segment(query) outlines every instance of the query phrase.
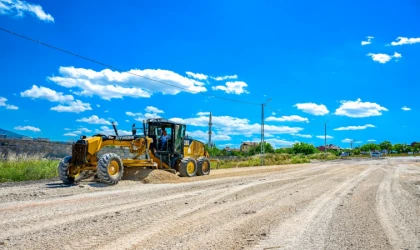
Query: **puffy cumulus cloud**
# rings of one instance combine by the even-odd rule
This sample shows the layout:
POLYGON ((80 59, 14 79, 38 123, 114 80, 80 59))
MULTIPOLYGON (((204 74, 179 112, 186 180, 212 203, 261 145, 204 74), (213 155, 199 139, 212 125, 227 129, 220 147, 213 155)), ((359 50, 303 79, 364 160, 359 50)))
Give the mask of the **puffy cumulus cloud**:
POLYGON ((329 111, 326 106, 322 104, 308 103, 298 103, 293 106, 294 107, 298 107, 296 108, 306 113, 313 114, 311 115, 321 116, 325 115, 329 113, 329 111))
POLYGON ((381 53, 373 54, 375 53, 368 53, 367 56, 371 57, 373 61, 378 62, 382 64, 384 64, 388 62, 393 58, 401 58, 402 56, 402 55, 396 52, 394 52, 394 55, 390 55, 381 53))
POLYGON ((78 128, 77 131, 89 133, 93 131, 91 130, 86 128, 80 127, 82 128, 78 128))
POLYGON ((92 115, 91 117, 78 119, 75 121, 79 122, 83 122, 91 124, 96 124, 111 125, 111 122, 108 121, 102 118, 100 118, 96 115, 92 115))
POLYGON ((265 141, 270 143, 273 147, 277 148, 285 146, 291 146, 299 141, 289 141, 276 138, 272 138, 274 139, 269 139, 265 140, 265 141))
POLYGON ((105 100, 109 100, 117 98, 129 97, 138 98, 149 98, 154 93, 159 93, 171 95, 176 95, 182 91, 186 91, 192 93, 198 93, 207 91, 202 82, 182 76, 172 71, 157 69, 146 69, 144 70, 134 69, 124 72, 113 71, 109 69, 105 69, 101 71, 96 71, 89 69, 70 67, 60 67, 59 72, 62 76, 54 76, 47 78, 51 81, 61 86, 79 90, 76 94, 86 96, 92 96, 96 95, 105 100), (156 81, 164 82, 165 84, 156 81))
MULTIPOLYGON (((97 134, 110 135, 115 135, 115 133, 114 129, 107 126, 101 126, 100 129, 95 129, 95 133, 97 134)), ((118 133, 120 136, 123 135, 131 135, 132 133, 132 131, 130 131, 122 130, 118 129, 118 133)))
POLYGON ((347 138, 340 141, 344 143, 349 143, 353 141, 352 139, 347 138))
POLYGON ((228 75, 224 76, 212 77, 211 78, 217 81, 221 81, 229 79, 238 79, 238 77, 235 73, 235 75, 228 75))
POLYGON ((197 116, 205 116, 208 115, 206 116, 210 115, 210 112, 199 112, 198 111, 197 116))
POLYGON ((70 102, 65 105, 60 105, 50 108, 50 110, 53 110, 59 112, 63 112, 78 113, 83 112, 88 110, 92 110, 89 103, 84 103, 79 100, 75 100, 77 101, 70 102))
POLYGON ((336 108, 335 114, 341 116, 345 116, 355 118, 361 118, 365 117, 378 116, 382 115, 382 111, 388 111, 388 109, 384 107, 383 107, 376 103, 366 102, 362 102, 360 98, 359 98, 355 101, 341 101, 341 105, 337 110, 336 108))
POLYGON ((21 97, 26 97, 34 99, 43 99, 47 100, 51 102, 55 102, 62 103, 57 106, 50 108, 50 110, 61 112, 80 113, 88 110, 92 110, 92 109, 89 103, 85 103, 79 100, 74 100, 74 97, 71 95, 65 95, 61 92, 56 91, 46 87, 33 85, 31 89, 26 90, 20 93, 21 97))
POLYGON ((41 132, 41 130, 39 128, 31 126, 17 126, 13 128, 16 130, 22 131, 26 131, 39 132, 41 132))
POLYGON ((340 131, 351 130, 364 130, 368 128, 375 128, 375 126, 371 124, 367 124, 363 126, 354 126, 340 127, 333 130, 337 130, 340 131))
POLYGON ((362 41, 361 44, 362 46, 366 45, 371 44, 371 40, 375 37, 371 36, 366 37, 367 39, 367 41, 362 41))
POLYGON ((410 108, 405 106, 401 108, 401 109, 405 111, 409 111, 412 109, 410 108))
POLYGON ((154 118, 158 118, 162 117, 158 114, 164 113, 164 111, 152 106, 148 106, 143 110, 147 111, 144 114, 140 112, 138 113, 134 113, 130 111, 127 111, 126 114, 128 116, 134 117, 135 120, 140 121, 141 121, 154 118))
POLYGON ((213 90, 220 90, 225 92, 226 93, 233 93, 239 95, 245 93, 250 93, 245 89, 248 85, 245 82, 241 81, 237 81, 233 82, 226 82, 225 86, 221 85, 215 86, 212 87, 213 90))
POLYGON ((164 111, 152 106, 147 106, 145 109, 146 112, 151 113, 156 113, 156 114, 160 113, 164 113, 164 111))
POLYGON ((396 41, 391 42, 392 47, 393 46, 396 46, 410 44, 420 43, 420 38, 413 38, 401 37, 397 37, 396 41))
POLYGON ((63 135, 63 136, 74 137, 76 137, 80 135, 74 132, 69 132, 64 134, 63 135))
POLYGON ((306 118, 296 115, 290 115, 292 116, 287 116, 277 117, 271 116, 267 118, 266 117, 266 121, 272 121, 289 122, 304 122, 309 123, 309 120, 306 118))
POLYGON ((5 98, 0 96, 0 107, 5 107, 6 109, 13 110, 18 110, 18 107, 14 105, 8 104, 6 103, 8 99, 5 98))
POLYGON ((190 77, 200 80, 207 80, 208 78, 208 76, 204 74, 199 73, 187 72, 185 73, 190 77))
MULTIPOLYGON (((325 135, 320 135, 316 136, 316 138, 323 139, 325 139, 325 135)), ((329 139, 333 139, 334 137, 327 135, 326 138, 329 139)))
MULTIPOLYGON (((228 116, 212 116, 212 122, 214 128, 220 130, 221 133, 231 136, 237 135, 250 137, 255 134, 260 134, 261 130, 261 125, 257 123, 251 124, 249 120, 247 119, 228 116)), ((269 125, 265 125, 264 128, 266 133, 271 135, 282 134, 295 134, 300 132, 304 128, 297 127, 281 126, 269 125)), ((186 124, 190 127, 192 126, 201 127, 208 127, 209 117, 207 116, 198 116, 200 117, 188 118, 170 118, 169 120, 179 123, 186 124)))
POLYGON ((296 136, 304 138, 312 138, 312 135, 306 134, 293 134, 291 135, 296 136))
MULTIPOLYGON (((194 130, 196 131, 187 131, 186 133, 187 135, 193 137, 191 138, 202 140, 200 141, 207 142, 208 140, 208 132, 199 130, 194 130)), ((223 134, 219 132, 214 132, 212 135, 212 141, 227 141, 231 140, 231 137, 225 134, 223 134)))
POLYGON ((54 90, 41 86, 39 87, 35 85, 33 85, 31 89, 26 90, 20 93, 21 97, 28 97, 34 99, 45 99, 51 102, 58 102, 62 103, 69 102, 74 100, 74 97, 71 95, 65 95, 61 92, 57 92, 54 90))
POLYGON ((39 19, 40 20, 47 22, 54 22, 54 18, 49 14, 45 13, 43 9, 40 5, 34 4, 32 4, 28 2, 20 0, 0 0, 0 14, 5 15, 10 15, 16 17, 23 17, 26 15, 24 14, 29 14, 39 19))

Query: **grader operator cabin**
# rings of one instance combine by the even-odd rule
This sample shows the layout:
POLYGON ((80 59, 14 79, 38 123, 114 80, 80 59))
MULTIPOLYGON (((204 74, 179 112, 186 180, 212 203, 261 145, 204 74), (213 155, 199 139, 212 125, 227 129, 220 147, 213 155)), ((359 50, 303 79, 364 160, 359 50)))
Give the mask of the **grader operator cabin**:
POLYGON ((125 167, 132 167, 151 168, 167 170, 175 173, 179 172, 180 177, 191 177, 197 175, 208 175, 210 172, 210 162, 208 153, 205 149, 204 144, 185 135, 186 131, 186 125, 172 122, 165 119, 160 118, 158 119, 149 119, 143 122, 143 135, 137 135, 137 129, 133 123, 132 130, 132 135, 120 136, 114 123, 113 127, 116 135, 108 135, 98 134, 91 137, 82 136, 72 147, 72 155, 62 159, 58 166, 59 177, 65 183, 69 184, 78 182, 84 178, 90 172, 95 172, 95 176, 102 182, 110 185, 117 184, 121 179, 123 175, 125 167), (134 158, 122 159, 117 154, 111 153, 105 154, 99 158, 98 153, 101 149, 108 146, 117 146, 129 149, 130 153, 135 154, 134 158), (166 141, 159 138, 166 132, 166 141))

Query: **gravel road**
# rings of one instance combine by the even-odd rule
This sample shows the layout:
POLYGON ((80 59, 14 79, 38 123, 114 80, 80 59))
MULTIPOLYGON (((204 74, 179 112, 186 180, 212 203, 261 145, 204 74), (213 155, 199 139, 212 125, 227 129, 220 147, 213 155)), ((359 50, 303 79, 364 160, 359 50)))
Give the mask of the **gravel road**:
POLYGON ((126 180, 115 186, 107 186, 91 181, 84 181, 80 185, 66 186, 55 180, 34 182, 0 184, 0 249, 304 249, 420 249, 420 161, 414 158, 373 159, 345 160, 297 165, 229 169, 212 171, 210 176, 190 178, 163 178, 169 173, 161 171, 149 173, 156 176, 162 173, 162 177, 149 180, 149 184, 126 180))

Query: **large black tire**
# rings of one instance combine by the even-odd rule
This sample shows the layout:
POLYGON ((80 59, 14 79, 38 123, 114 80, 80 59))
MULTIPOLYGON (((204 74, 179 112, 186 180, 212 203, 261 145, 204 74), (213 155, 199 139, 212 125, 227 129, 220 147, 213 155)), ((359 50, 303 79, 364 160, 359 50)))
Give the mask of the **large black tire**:
POLYGON ((99 160, 97 168, 97 174, 101 182, 111 185, 114 185, 118 183, 121 179, 123 175, 124 169, 122 161, 120 157, 116 154, 112 153, 108 153, 108 154, 103 155, 101 159, 99 160))
POLYGON ((197 175, 200 176, 205 175, 209 175, 210 171, 210 160, 208 158, 204 157, 200 157, 197 161, 197 175))
POLYGON ((196 175, 197 171, 197 165, 196 161, 192 158, 187 157, 187 158, 182 159, 180 164, 179 167, 180 176, 183 177, 192 177, 196 175))
POLYGON ((61 181, 66 184, 71 184, 75 183, 75 178, 69 175, 69 169, 70 163, 72 156, 67 156, 61 160, 58 165, 58 174, 61 181))

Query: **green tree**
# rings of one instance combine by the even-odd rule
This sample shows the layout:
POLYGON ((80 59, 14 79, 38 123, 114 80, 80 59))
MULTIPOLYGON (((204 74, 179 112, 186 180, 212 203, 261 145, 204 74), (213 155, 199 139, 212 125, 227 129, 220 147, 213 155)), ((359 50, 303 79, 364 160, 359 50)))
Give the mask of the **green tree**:
POLYGON ((303 154, 307 155, 315 153, 318 150, 311 144, 304 143, 302 142, 297 142, 299 143, 295 143, 292 147, 292 152, 295 154, 303 154))
POLYGON ((397 151, 398 153, 402 153, 404 150, 404 145, 402 144, 394 144, 393 146, 393 150, 397 151))
POLYGON ((361 151, 369 151, 380 150, 380 146, 374 143, 369 143, 362 145, 360 148, 361 151))
POLYGON ((392 146, 391 142, 387 141, 383 141, 385 142, 381 142, 379 145, 381 149, 381 150, 385 149, 389 151, 392 150, 392 146))

